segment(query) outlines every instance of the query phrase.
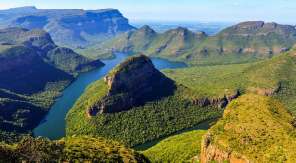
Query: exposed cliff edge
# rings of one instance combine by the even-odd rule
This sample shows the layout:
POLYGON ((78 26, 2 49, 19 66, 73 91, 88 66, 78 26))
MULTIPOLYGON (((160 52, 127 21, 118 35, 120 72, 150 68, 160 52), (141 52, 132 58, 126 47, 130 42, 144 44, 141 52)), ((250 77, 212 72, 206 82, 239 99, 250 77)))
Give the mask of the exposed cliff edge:
POLYGON ((241 94, 239 90, 238 90, 233 93, 234 94, 228 95, 224 95, 224 97, 216 98, 209 98, 207 97, 203 98, 199 98, 193 99, 193 103, 199 106, 204 107, 209 106, 213 106, 221 108, 225 108, 231 101, 239 97, 241 94))
POLYGON ((165 76, 155 68, 151 60, 147 56, 141 55, 130 58, 113 69, 108 75, 104 77, 104 81, 108 86, 108 92, 99 102, 92 106, 88 109, 88 113, 90 116, 94 116, 98 113, 111 113, 124 111, 136 106, 142 105, 147 102, 155 100, 171 95, 174 91, 176 87, 173 81, 165 76))
POLYGON ((224 112, 223 118, 216 123, 208 132, 203 139, 201 147, 200 161, 203 163, 214 161, 222 162, 227 161, 231 163, 250 162, 295 162, 295 146, 296 148, 295 138, 296 128, 293 126, 295 119, 284 107, 279 101, 275 100, 270 97, 251 94, 247 95, 244 95, 230 103, 224 112))
POLYGON ((245 158, 243 157, 245 156, 241 156, 238 154, 230 152, 232 151, 227 151, 219 149, 218 147, 212 144, 211 143, 211 136, 208 132, 208 134, 204 135, 201 146, 201 150, 200 159, 201 163, 207 163, 212 161, 223 162, 227 161, 231 163, 250 163, 251 161, 245 158))

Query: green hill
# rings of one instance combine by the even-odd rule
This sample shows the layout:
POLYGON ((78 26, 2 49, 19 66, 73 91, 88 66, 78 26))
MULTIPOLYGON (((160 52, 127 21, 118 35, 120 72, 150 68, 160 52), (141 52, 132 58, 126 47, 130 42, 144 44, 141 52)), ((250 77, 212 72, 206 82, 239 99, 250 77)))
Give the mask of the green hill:
POLYGON ((210 119, 214 119, 220 116, 223 110, 217 106, 212 106, 202 107, 187 96, 192 91, 181 85, 177 85, 157 70, 153 66, 148 58, 144 56, 138 56, 129 58, 114 69, 106 76, 104 81, 100 80, 90 85, 68 113, 66 120, 66 133, 68 136, 73 135, 90 135, 108 138, 122 142, 127 145, 132 146, 145 143, 174 133, 184 129, 193 127, 203 121, 210 119), (156 92, 158 96, 154 96, 156 92))
POLYGON ((184 162, 191 162, 194 160, 194 156, 195 156, 200 153, 201 146, 200 146, 202 138, 206 133, 206 131, 202 130, 196 130, 188 132, 187 132, 173 136, 170 137, 161 141, 157 144, 150 148, 142 152, 151 162, 177 162, 175 163, 184 162))
POLYGON ((164 33, 155 33, 153 30, 146 26, 137 30, 120 35, 100 45, 95 45, 86 49, 82 53, 87 56, 91 53, 95 52, 96 56, 90 55, 93 57, 111 57, 113 52, 143 53, 146 55, 160 57, 172 60, 176 60, 186 62, 195 65, 204 65, 223 64, 240 63, 269 58, 282 52, 289 50, 296 42, 296 30, 294 26, 275 24, 277 23, 266 23, 259 21, 253 21, 249 22, 243 22, 225 29, 214 36, 207 36, 204 32, 196 33, 192 32, 187 29, 181 27, 176 29, 170 30, 164 33))
POLYGON ((139 162, 143 163, 145 162, 149 162, 143 155, 138 153, 133 150, 126 147, 117 142, 100 138, 95 138, 84 136, 82 137, 70 137, 64 138, 60 140, 55 141, 51 141, 44 138, 26 138, 18 143, 10 145, 6 144, 0 144, 0 162, 126 162, 135 162, 133 163, 139 162))
POLYGON ((295 89, 296 77, 295 79, 296 69, 295 62, 296 64, 295 49, 267 60, 253 63, 241 64, 237 64, 214 66, 193 67, 173 70, 165 70, 164 72, 167 76, 181 84, 193 90, 194 92, 193 96, 200 98, 222 98, 226 95, 227 96, 232 94, 238 91, 242 94, 247 93, 254 93, 264 95, 272 96, 283 102, 286 106, 294 115, 296 114, 295 101, 295 89))
POLYGON ((218 161, 241 162, 295 162, 296 135, 295 122, 295 117, 292 116, 280 102, 269 97, 250 94, 251 95, 245 95, 230 103, 224 112, 223 118, 220 120, 209 130, 207 135, 203 139, 201 151, 201 162, 218 161))
POLYGON ((80 73, 102 66, 104 64, 99 60, 94 60, 88 59, 76 53, 70 49, 59 47, 53 42, 49 34, 41 30, 29 30, 21 28, 9 28, 0 30, 0 111, 0 131, 17 132, 26 132, 36 127, 46 114, 55 98, 59 96, 61 91, 80 73))

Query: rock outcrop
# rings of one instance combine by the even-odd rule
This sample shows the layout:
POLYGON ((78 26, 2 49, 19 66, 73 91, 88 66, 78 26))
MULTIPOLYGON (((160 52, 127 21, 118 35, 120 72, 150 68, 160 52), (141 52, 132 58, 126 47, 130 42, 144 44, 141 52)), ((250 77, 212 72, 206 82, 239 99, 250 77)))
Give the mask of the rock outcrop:
POLYGON ((174 82, 170 79, 165 76, 155 68, 151 60, 147 57, 143 55, 131 57, 112 70, 104 79, 104 80, 108 87, 108 91, 106 95, 97 103, 95 105, 88 109, 88 115, 93 116, 99 113, 110 113, 119 112, 131 109, 133 107, 142 105, 147 102, 159 99, 163 97, 171 95, 174 91, 176 87, 174 82))
POLYGON ((224 97, 218 98, 198 98, 193 100, 193 102, 194 104, 202 107, 209 106, 214 106, 220 108, 225 108, 227 105, 228 104, 233 100, 239 97, 241 94, 239 90, 236 90, 234 94, 230 95, 224 95, 224 97))
POLYGON ((211 143, 211 136, 208 132, 208 134, 204 135, 201 146, 200 162, 203 163, 207 163, 213 161, 213 160, 219 162, 224 162, 226 161, 232 163, 250 163, 250 161, 245 158, 243 157, 245 156, 238 156, 238 155, 231 152, 232 151, 227 151, 219 149, 219 148, 211 143))

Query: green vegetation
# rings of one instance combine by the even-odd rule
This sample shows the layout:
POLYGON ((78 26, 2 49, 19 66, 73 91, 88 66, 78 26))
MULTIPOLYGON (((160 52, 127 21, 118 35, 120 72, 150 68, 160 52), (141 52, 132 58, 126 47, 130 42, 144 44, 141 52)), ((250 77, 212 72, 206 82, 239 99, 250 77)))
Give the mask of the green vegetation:
POLYGON ((107 87, 103 81, 97 81, 88 88, 67 115, 67 135, 84 135, 84 134, 104 137, 117 140, 131 146, 144 143, 173 133, 183 129, 192 127, 205 120, 215 118, 221 115, 222 110, 214 107, 202 107, 194 103, 194 100, 203 98, 216 99, 222 98, 226 95, 230 97, 239 89, 241 94, 248 93, 254 93, 264 95, 270 95, 281 100, 294 115, 295 113, 295 107, 293 97, 293 90, 295 90, 292 83, 296 82, 295 78, 296 74, 296 59, 294 55, 294 51, 279 55, 267 60, 253 63, 213 66, 194 67, 164 71, 165 74, 177 82, 177 88, 171 96, 163 98, 157 101, 148 102, 144 106, 136 107, 128 111, 111 114, 102 114, 92 117, 87 117, 87 109, 101 99, 107 87))
POLYGON ((66 120, 66 133, 68 136, 75 135, 91 135, 116 140, 130 146, 134 146, 140 144, 170 135, 184 129, 193 127, 204 121, 216 118, 220 116, 223 110, 216 107, 202 107, 192 101, 186 94, 190 94, 191 90, 181 85, 177 85, 154 68, 149 58, 142 56, 138 56, 129 58, 109 72, 104 81, 100 80, 90 85, 68 113, 66 120), (130 99, 139 100, 132 103, 130 99), (141 80, 141 84, 136 82, 141 80), (91 112, 95 109, 95 113, 91 112), (143 92, 138 92, 139 89, 143 92))
POLYGON ((145 143, 174 133, 183 129, 194 127, 201 122, 210 119, 214 119, 220 116, 223 110, 212 107, 200 107, 192 103, 189 99, 183 98, 186 88, 179 86, 173 95, 162 99, 158 101, 150 102, 144 105, 145 106, 135 107, 128 111, 109 114, 102 114, 92 117, 87 117, 87 106, 90 106, 100 100, 102 92, 98 90, 104 90, 105 84, 101 80, 92 84, 79 99, 74 106, 69 112, 66 119, 67 125, 66 132, 68 136, 73 135, 90 135, 102 137, 119 141, 127 145, 132 146, 145 143))
POLYGON ((289 110, 296 116, 295 99, 296 95, 294 93, 296 89, 295 85, 296 81, 296 63, 295 50, 288 51, 289 52, 279 55, 267 60, 253 63, 243 64, 238 64, 214 66, 193 67, 173 70, 165 70, 164 73, 169 77, 181 84, 193 90, 194 94, 188 96, 201 97, 222 97, 225 95, 230 95, 238 89, 241 93, 246 93, 250 92, 265 95, 271 95, 284 103, 289 110))
POLYGON ((208 143, 204 144, 206 148, 212 145, 211 149, 206 149, 201 153, 208 152, 214 147, 229 153, 235 157, 239 158, 243 158, 252 162, 295 162, 296 146, 296 130, 294 125, 295 119, 280 102, 269 97, 262 96, 251 94, 245 95, 230 103, 230 104, 225 111, 222 119, 220 120, 209 130, 208 143))
POLYGON ((19 28, 0 29, 0 65, 2 65, 0 68, 0 106, 1 110, 0 117, 0 128, 1 132, 0 137, 2 140, 10 135, 15 135, 6 132, 26 133, 36 127, 46 114, 48 110, 63 89, 81 72, 87 71, 103 65, 103 63, 98 60, 90 60, 66 48, 61 48, 55 45, 49 34, 42 30, 30 30, 19 28))
POLYGON ((0 124, 0 128, 5 131, 0 130, 0 140, 6 141, 10 141, 10 139, 15 139, 14 136, 17 138, 20 133, 26 132, 36 127, 46 114, 48 110, 53 103, 55 99, 59 96, 61 91, 68 85, 70 81, 62 81, 60 82, 47 84, 47 85, 44 91, 30 95, 18 94, 4 89, 0 89, 0 105, 1 109, 0 118, 1 119, 0 124), (17 132, 18 133, 10 133, 4 131, 17 132), (7 138, 12 137, 9 139, 7 138))
POLYGON ((103 162, 148 162, 148 160, 142 155, 138 153, 131 149, 127 148, 119 143, 114 141, 103 139, 105 138, 91 138, 87 137, 83 136, 85 137, 68 137, 63 139, 62 141, 65 141, 65 146, 64 150, 65 160, 76 160, 83 161, 87 160, 103 162))
POLYGON ((159 142, 159 143, 152 147, 142 152, 151 162, 177 162, 175 163, 184 162, 192 162, 195 156, 198 156, 200 152, 201 146, 200 147, 201 143, 202 136, 207 132, 203 130, 193 130, 195 131, 186 132, 178 135, 172 136, 159 142))
POLYGON ((84 136, 82 137, 67 137, 60 140, 55 141, 51 141, 44 138, 38 138, 36 139, 28 137, 15 144, 11 144, 11 145, 0 143, 0 162, 136 162, 149 162, 143 155, 138 153, 131 149, 127 148, 119 143, 114 141, 108 140, 101 138, 93 138, 84 136))
POLYGON ((101 44, 92 46, 85 49, 85 55, 89 55, 89 52, 92 52, 91 58, 95 58, 94 54, 98 57, 110 57, 114 51, 117 52, 142 53, 149 56, 166 58, 170 60, 181 61, 194 65, 213 65, 239 63, 244 63, 269 58, 293 47, 296 42, 296 31, 293 26, 283 25, 274 23, 254 22, 244 22, 227 28, 214 36, 207 36, 204 32, 196 33, 192 32, 184 28, 179 28, 168 31, 164 33, 157 33, 147 26, 145 26, 137 30, 128 32, 118 36, 113 39, 106 41, 101 44))

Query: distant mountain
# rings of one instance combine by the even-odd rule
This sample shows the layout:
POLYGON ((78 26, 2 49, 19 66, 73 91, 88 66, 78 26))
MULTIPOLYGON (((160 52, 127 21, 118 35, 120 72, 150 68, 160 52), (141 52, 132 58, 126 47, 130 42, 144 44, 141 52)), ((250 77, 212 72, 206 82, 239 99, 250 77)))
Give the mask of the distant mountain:
POLYGON ((185 27, 194 32, 204 31, 206 34, 211 36, 216 34, 227 27, 228 27, 234 24, 231 22, 207 22, 189 21, 190 22, 178 21, 173 22, 167 21, 138 21, 134 20, 130 23, 137 28, 140 28, 144 26, 144 25, 148 25, 156 31, 160 33, 166 32, 167 31, 171 29, 174 29, 180 26, 185 27))
POLYGON ((166 58, 172 60, 177 60, 186 62, 192 64, 202 65, 207 64, 220 64, 245 62, 260 59, 268 58, 281 52, 289 50, 296 42, 296 30, 294 26, 286 25, 282 25, 274 23, 266 23, 259 21, 255 21, 253 22, 244 22, 230 27, 223 30, 214 36, 208 36, 203 32, 196 33, 180 27, 163 33, 155 33, 152 29, 147 26, 141 28, 118 36, 92 49, 97 52, 99 57, 103 55, 108 56, 114 52, 122 52, 135 53, 140 52, 150 56, 154 56, 166 58))
POLYGON ((37 29, 35 28, 43 29, 48 32, 49 32, 55 42, 60 45, 71 47, 82 47, 87 45, 91 43, 100 41, 104 39, 112 37, 119 33, 125 32, 135 28, 129 25, 128 21, 118 10, 114 9, 91 10, 69 9, 38 9, 34 7, 22 7, 20 8, 16 8, 5 10, 0 10, 0 27, 20 27, 30 29, 37 29))
POLYGON ((9 131, 17 131, 24 132, 31 129, 37 125, 47 111, 54 98, 58 96, 60 91, 76 77, 80 72, 84 72, 104 65, 100 60, 90 60, 74 52, 70 49, 60 47, 55 44, 48 33, 42 30, 29 30, 21 28, 8 28, 0 30, 0 114, 0 130, 9 131))

